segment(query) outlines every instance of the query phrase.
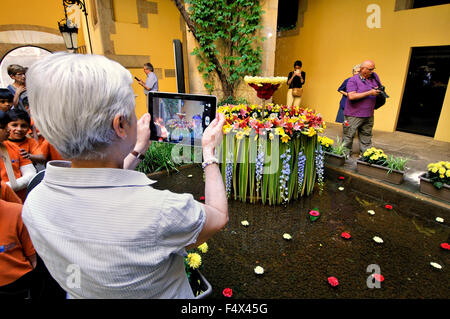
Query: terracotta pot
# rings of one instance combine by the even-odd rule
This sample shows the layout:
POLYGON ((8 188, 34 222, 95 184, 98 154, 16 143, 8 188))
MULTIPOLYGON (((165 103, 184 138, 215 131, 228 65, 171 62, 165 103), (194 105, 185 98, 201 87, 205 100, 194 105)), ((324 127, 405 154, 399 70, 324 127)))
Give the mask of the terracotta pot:
POLYGON ((345 163, 345 159, 346 161, 345 155, 338 155, 331 153, 327 152, 323 152, 325 153, 325 161, 328 165, 329 164, 336 166, 343 166, 345 163))
POLYGON ((441 189, 437 189, 433 184, 431 180, 427 178, 427 173, 425 173, 419 176, 420 182, 420 189, 419 187, 420 192, 440 199, 450 202, 450 185, 444 184, 441 189))
POLYGON ((389 169, 385 167, 379 165, 373 164, 369 164, 363 161, 357 160, 357 172, 380 180, 386 181, 390 183, 397 184, 403 183, 404 171, 392 170, 389 174, 389 169))

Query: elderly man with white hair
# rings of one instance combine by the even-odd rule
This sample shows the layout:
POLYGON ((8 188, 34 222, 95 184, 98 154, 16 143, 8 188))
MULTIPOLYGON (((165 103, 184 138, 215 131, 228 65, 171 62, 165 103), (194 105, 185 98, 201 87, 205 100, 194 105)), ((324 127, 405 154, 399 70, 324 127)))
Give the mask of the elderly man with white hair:
POLYGON ((135 166, 132 162, 133 155, 129 155, 136 147, 138 125, 135 113, 135 97, 131 86, 132 78, 131 73, 117 63, 102 56, 58 53, 46 57, 33 64, 27 74, 27 85, 32 117, 43 136, 69 161, 53 161, 48 163, 43 181, 30 192, 23 208, 23 219, 36 250, 51 274, 71 298, 194 298, 185 272, 184 259, 185 249, 200 245, 228 223, 228 210, 225 189, 214 153, 217 145, 221 142, 224 118, 221 114, 205 130, 202 141, 205 177, 205 204, 195 201, 191 194, 177 194, 152 188, 152 181, 145 174, 122 168, 135 166))

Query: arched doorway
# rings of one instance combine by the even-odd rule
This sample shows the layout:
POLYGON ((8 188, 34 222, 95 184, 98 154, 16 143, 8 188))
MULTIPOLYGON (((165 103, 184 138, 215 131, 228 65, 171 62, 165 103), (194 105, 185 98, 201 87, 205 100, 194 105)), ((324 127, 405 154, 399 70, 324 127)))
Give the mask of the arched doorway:
POLYGON ((36 61, 47 55, 52 54, 49 50, 36 46, 21 46, 23 47, 18 47, 6 53, 2 58, 0 64, 0 87, 4 88, 5 87, 12 83, 12 79, 8 76, 7 69, 8 65, 15 64, 21 65, 25 67, 29 67, 36 61))

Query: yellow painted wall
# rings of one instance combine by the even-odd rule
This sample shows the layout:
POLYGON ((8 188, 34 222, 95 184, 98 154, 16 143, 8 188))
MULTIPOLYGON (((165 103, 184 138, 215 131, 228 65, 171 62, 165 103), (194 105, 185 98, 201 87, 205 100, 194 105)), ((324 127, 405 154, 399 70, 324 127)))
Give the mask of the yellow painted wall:
MULTIPOLYGON (((446 45, 450 45, 450 4, 416 9, 394 11, 395 0, 309 0, 304 17, 304 24, 298 35, 292 36, 278 37, 276 51, 275 76, 287 76, 295 60, 300 59, 303 63, 303 69, 306 73, 306 80, 302 105, 317 109, 327 122, 334 122, 341 96, 336 90, 345 78, 350 77, 352 66, 366 59, 373 59, 376 64, 376 69, 390 97, 385 106, 375 112, 375 130, 394 131, 399 113, 408 66, 411 47, 446 45), (381 9, 381 28, 368 29, 366 22, 369 15, 365 10, 369 4, 378 4, 381 9)), ((450 99, 447 93, 434 139, 450 142, 450 99)), ((287 85, 283 85, 274 95, 274 103, 286 103, 287 85)))
MULTIPOLYGON (((148 28, 142 28, 138 22, 136 0, 113 0, 114 9, 114 13, 116 21, 115 25, 116 33, 110 36, 114 43, 115 53, 121 55, 146 55, 150 56, 150 62, 155 68, 168 69, 175 69, 175 65, 173 49, 173 40, 178 39, 183 40, 183 36, 180 24, 180 15, 173 1, 163 0, 151 0, 157 3, 158 10, 158 14, 148 14, 148 28)), ((135 80, 133 87, 136 96, 136 113, 138 117, 147 112, 147 108, 143 89, 135 80)), ((163 71, 163 77, 158 79, 159 91, 166 92, 177 92, 176 77, 165 77, 163 71)), ((146 77, 142 67, 138 69, 129 69, 132 74, 145 81, 146 77)))

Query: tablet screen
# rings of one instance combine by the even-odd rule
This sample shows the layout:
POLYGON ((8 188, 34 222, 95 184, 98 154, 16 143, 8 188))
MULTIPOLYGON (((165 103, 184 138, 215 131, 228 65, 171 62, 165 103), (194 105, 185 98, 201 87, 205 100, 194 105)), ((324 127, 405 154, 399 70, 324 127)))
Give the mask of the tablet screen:
POLYGON ((163 142, 200 146, 204 130, 215 117, 217 97, 209 95, 199 95, 175 93, 155 92, 149 92, 148 97, 148 110, 152 118, 151 125, 151 139, 163 142))

